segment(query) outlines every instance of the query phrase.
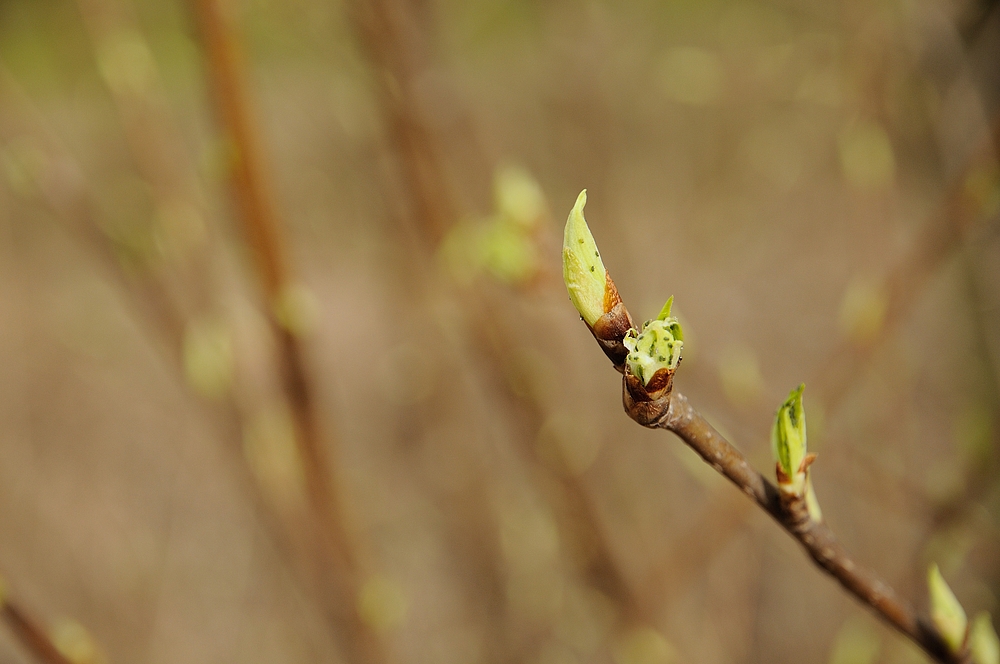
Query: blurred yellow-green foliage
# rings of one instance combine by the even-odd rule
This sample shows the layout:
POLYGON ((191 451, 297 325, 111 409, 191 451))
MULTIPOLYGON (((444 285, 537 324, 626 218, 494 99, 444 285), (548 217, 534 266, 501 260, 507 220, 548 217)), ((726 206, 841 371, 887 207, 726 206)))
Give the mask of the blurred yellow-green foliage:
MULTIPOLYGON (((1000 14, 989 0, 693 1, 226 0, 220 3, 241 42, 249 107, 294 282, 268 303, 228 180, 241 154, 219 131, 203 41, 189 3, 170 0, 0 0, 0 568, 15 596, 76 662, 305 662, 346 660, 343 639, 275 536, 274 519, 294 525, 309 497, 293 406, 282 388, 280 328, 300 339, 314 407, 356 565, 356 606, 342 606, 376 634, 392 664, 852 662, 903 664, 923 657, 813 568, 791 540, 669 434, 642 430, 621 413, 619 380, 575 314, 559 278, 561 225, 581 188, 589 191, 587 216, 606 265, 637 322, 653 317, 670 293, 686 334, 676 384, 762 470, 770 472, 769 430, 775 408, 793 386, 805 380, 813 481, 827 521, 849 549, 920 606, 927 607, 925 570, 935 560, 970 616, 1000 609, 997 426, 1000 349, 1000 237, 997 232, 998 170, 990 152, 1000 78, 1000 14), (443 239, 422 224, 415 175, 438 176, 451 200, 443 239), (363 42, 355 21, 375 6, 396 22, 398 42, 363 42), (407 127, 424 138, 406 149, 407 127)), ((7 629, 0 630, 0 661, 32 661, 7 629)))

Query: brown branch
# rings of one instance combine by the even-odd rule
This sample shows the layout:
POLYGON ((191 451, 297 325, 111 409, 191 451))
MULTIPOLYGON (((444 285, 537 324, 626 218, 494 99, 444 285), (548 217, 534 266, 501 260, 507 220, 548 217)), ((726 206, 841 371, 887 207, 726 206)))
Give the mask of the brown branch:
POLYGON ((222 131, 232 150, 231 179, 233 197, 238 209, 238 218, 253 255, 262 283, 266 304, 266 313, 278 343, 284 390, 294 414, 297 444, 304 463, 307 489, 312 506, 323 518, 334 539, 338 557, 336 564, 346 570, 354 565, 341 521, 339 504, 329 478, 330 465, 326 449, 319 437, 312 392, 304 365, 305 359, 298 337, 277 319, 275 311, 294 282, 288 268, 283 237, 267 184, 268 179, 244 83, 239 46, 216 0, 192 0, 192 6, 197 18, 222 131))
MULTIPOLYGON (((634 373, 634 367, 643 367, 641 353, 651 353, 649 345, 640 350, 645 335, 650 335, 650 344, 658 342, 655 328, 634 337, 636 328, 610 276, 606 272, 602 314, 596 315, 591 291, 578 298, 580 281, 587 276, 579 260, 580 249, 569 239, 571 233, 590 233, 575 207, 567 226, 567 243, 564 247, 565 280, 574 304, 584 317, 584 322, 617 371, 622 373, 622 402, 628 416, 643 427, 673 431, 706 462, 735 485, 799 542, 818 566, 839 581, 843 587, 901 633, 909 638, 937 661, 947 664, 968 663, 969 651, 953 653, 935 627, 874 572, 856 562, 821 519, 807 507, 806 489, 796 489, 779 461, 775 469, 781 490, 755 470, 746 456, 728 441, 698 413, 683 395, 672 390, 678 359, 667 364, 661 355, 654 373, 644 378, 634 373), (583 231, 573 226, 583 224, 583 231)), ((816 455, 806 455, 797 471, 804 474, 816 455)), ((657 353, 671 354, 661 346, 657 353)), ((585 199, 581 193, 578 205, 585 199)))
POLYGON ((659 368, 647 383, 633 375, 623 354, 609 351, 624 339, 627 331, 634 328, 631 318, 618 296, 612 280, 608 275, 604 302, 605 313, 589 329, 623 377, 622 386, 623 403, 626 413, 641 426, 673 431, 706 462, 735 485, 799 542, 817 565, 837 580, 848 591, 891 625, 918 645, 937 661, 947 664, 962 664, 968 661, 968 653, 953 654, 931 622, 918 614, 915 609, 874 572, 856 562, 824 523, 811 517, 805 503, 804 494, 793 496, 783 493, 752 466, 747 457, 727 440, 698 413, 683 395, 672 390, 674 368, 659 368), (614 301, 609 301, 609 293, 614 295, 614 301))
POLYGON ((972 235, 983 228, 984 206, 980 192, 970 191, 969 180, 977 171, 988 172, 997 165, 997 151, 1000 146, 1000 114, 994 120, 988 136, 969 158, 965 166, 949 187, 944 200, 916 237, 907 253, 883 279, 886 307, 884 317, 876 335, 864 343, 845 338, 837 344, 824 361, 815 381, 810 382, 812 392, 829 413, 835 411, 856 383, 858 372, 891 337, 939 267, 972 235))
POLYGON ((447 181, 441 152, 427 122, 420 112, 421 105, 417 90, 418 79, 428 68, 428 47, 422 22, 426 20, 412 0, 354 0, 346 5, 355 31, 374 69, 377 80, 376 91, 387 121, 390 142, 398 153, 402 186, 406 191, 405 198, 410 208, 410 214, 418 226, 417 233, 430 248, 435 248, 457 217, 456 205, 447 181))
MULTIPOLYGON (((354 28, 373 67, 377 91, 386 119, 390 143, 399 160, 402 193, 408 208, 412 231, 428 254, 437 248, 447 229, 457 220, 456 205, 449 188, 440 139, 420 111, 422 106, 416 90, 419 76, 429 68, 426 17, 421 15, 417 3, 409 0, 356 0, 349 5, 354 28)), ((632 623, 653 621, 656 612, 637 596, 613 551, 609 536, 601 520, 594 500, 581 477, 564 471, 539 455, 532 436, 520 435, 509 441, 521 457, 545 476, 540 484, 556 513, 561 538, 586 552, 579 572, 586 583, 607 595, 620 609, 626 620, 632 623)), ((486 375, 478 377, 501 395, 502 403, 526 431, 538 431, 548 414, 538 401, 513 393, 506 373, 516 355, 519 330, 505 322, 506 303, 485 287, 450 292, 467 316, 464 330, 472 340, 471 350, 482 357, 486 375)))
POLYGON ((751 466, 749 460, 710 425, 690 404, 682 394, 674 392, 667 399, 662 418, 645 426, 672 431, 708 463, 727 478, 771 516, 802 545, 813 560, 859 600, 873 609, 879 616, 917 644, 937 661, 956 664, 965 661, 963 657, 952 654, 936 629, 874 572, 856 562, 825 524, 802 516, 803 506, 784 507, 778 489, 751 466))
POLYGON ((0 606, 0 616, 24 647, 42 664, 75 664, 62 653, 53 642, 47 630, 42 626, 18 604, 9 597, 4 597, 0 606))
POLYGON ((318 543, 323 551, 323 566, 328 575, 326 582, 337 596, 338 616, 344 629, 342 636, 351 652, 349 658, 374 663, 384 661, 386 656, 370 626, 361 621, 355 608, 361 577, 337 488, 334 484, 327 444, 320 435, 315 400, 305 365, 305 352, 296 331, 280 321, 276 313, 295 282, 288 265, 284 239, 268 185, 269 179, 247 90, 241 50, 236 34, 217 0, 191 0, 191 6, 199 27, 210 83, 221 129, 231 151, 231 188, 243 233, 251 249, 262 284, 267 316, 277 341, 283 388, 290 407, 310 505, 316 516, 318 543))
MULTIPOLYGON (((71 154, 42 118, 40 113, 7 70, 0 64, 0 137, 6 142, 27 141, 45 157, 31 174, 39 202, 53 212, 77 240, 99 260, 107 276, 121 289, 126 305, 160 342, 156 345, 166 356, 171 368, 183 367, 182 349, 186 322, 210 305, 210 250, 218 245, 200 248, 196 260, 173 266, 177 270, 126 269, 111 240, 102 230, 85 176, 71 154), (184 296, 170 282, 182 267, 189 273, 187 281, 203 291, 189 298, 191 306, 185 307, 184 296)), ((220 404, 211 404, 226 450, 233 458, 238 482, 263 524, 269 543, 291 569, 303 590, 310 594, 338 629, 345 625, 345 611, 354 619, 354 602, 345 602, 342 592, 329 598, 330 582, 322 572, 330 564, 329 546, 318 552, 316 542, 303 541, 308 521, 297 514, 283 514, 268 500, 246 461, 242 444, 247 418, 235 395, 230 393, 220 404)), ((184 165, 176 151, 179 138, 171 132, 163 99, 156 99, 153 88, 142 95, 119 89, 111 92, 126 131, 135 163, 160 200, 181 197, 200 208, 184 165), (172 146, 169 155, 151 154, 165 145, 172 146)), ((118 13, 114 3, 90 1, 80 5, 97 42, 121 30, 129 18, 118 13)), ((344 632, 359 633, 351 623, 344 632)))

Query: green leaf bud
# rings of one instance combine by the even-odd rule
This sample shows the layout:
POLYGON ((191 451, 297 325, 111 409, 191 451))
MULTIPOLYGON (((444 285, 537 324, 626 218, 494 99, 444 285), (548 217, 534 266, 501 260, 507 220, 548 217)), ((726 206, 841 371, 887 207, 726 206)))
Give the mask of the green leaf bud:
POLYGON ((797 388, 792 390, 789 396, 777 411, 772 431, 772 447, 779 469, 779 485, 792 486, 797 493, 805 486, 805 470, 803 463, 807 453, 807 438, 805 416, 802 403, 803 383, 797 388))
POLYGON ((655 374, 662 369, 675 370, 680 360, 683 346, 682 333, 679 322, 669 315, 673 297, 671 297, 657 319, 645 323, 640 334, 633 329, 629 330, 622 341, 628 351, 626 360, 630 373, 643 381, 643 385, 648 385, 655 374))
POLYGON ((584 217, 583 211, 587 198, 585 189, 579 195, 575 204, 569 215, 565 228, 563 250, 563 276, 571 301, 586 323, 592 328, 599 318, 609 311, 610 307, 606 307, 608 284, 607 272, 604 266, 592 234, 584 217))
POLYGON ((981 612, 976 617, 971 628, 969 638, 969 646, 974 664, 1000 664, 1000 640, 992 624, 990 614, 986 612, 981 612))
POLYGON ((937 564, 932 564, 929 569, 928 576, 928 585, 932 620, 952 652, 956 653, 960 652, 965 641, 968 621, 964 610, 941 574, 937 564))

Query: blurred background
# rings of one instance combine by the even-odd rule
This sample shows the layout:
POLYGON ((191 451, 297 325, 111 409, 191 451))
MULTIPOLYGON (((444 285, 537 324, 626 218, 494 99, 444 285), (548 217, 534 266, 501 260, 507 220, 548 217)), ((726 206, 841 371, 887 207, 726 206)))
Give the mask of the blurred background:
POLYGON ((827 521, 855 556, 924 608, 926 565, 936 560, 969 613, 999 610, 998 423, 1000 328, 1000 172, 993 156, 1000 75, 1000 10, 983 0, 530 2, 523 0, 0 0, 0 569, 5 580, 0 662, 356 662, 360 664, 782 663, 901 664, 927 660, 813 567, 792 540, 668 432, 643 430, 621 412, 620 381, 569 304, 560 275, 561 226, 580 189, 589 189, 587 216, 608 267, 636 320, 653 317, 671 294, 686 333, 685 355, 674 386, 770 475, 770 418, 789 390, 804 380, 814 481, 827 521))

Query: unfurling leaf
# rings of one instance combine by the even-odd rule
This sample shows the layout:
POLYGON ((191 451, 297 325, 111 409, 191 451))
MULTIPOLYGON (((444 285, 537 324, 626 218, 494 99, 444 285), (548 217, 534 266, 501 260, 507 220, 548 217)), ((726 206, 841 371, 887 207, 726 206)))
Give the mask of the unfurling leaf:
POLYGON ((807 453, 807 437, 805 415, 802 403, 804 384, 791 392, 786 400, 778 409, 772 431, 772 449, 777 462, 785 478, 779 478, 779 484, 792 484, 798 487, 803 487, 805 482, 805 470, 802 465, 807 453))
POLYGON ((677 319, 669 316, 669 312, 672 301, 672 296, 658 318, 644 324, 642 332, 638 334, 633 328, 626 333, 623 342, 629 352, 626 360, 630 372, 642 381, 647 386, 656 372, 662 369, 675 370, 680 360, 683 345, 681 329, 677 319))
POLYGON ((969 646, 973 659, 974 664, 1000 664, 1000 640, 992 624, 990 614, 986 612, 981 612, 975 618, 969 634, 969 646))
POLYGON ((964 610, 952 591, 943 578, 937 564, 932 564, 928 573, 928 585, 932 620, 951 650, 956 653, 960 651, 964 643, 968 624, 967 617, 964 610))
POLYGON ((564 280, 571 300, 578 311, 588 325, 593 326, 599 318, 607 312, 605 306, 607 286, 607 274, 592 234, 584 217, 583 211, 587 198, 585 189, 579 195, 566 223, 563 248, 563 270, 564 280))

